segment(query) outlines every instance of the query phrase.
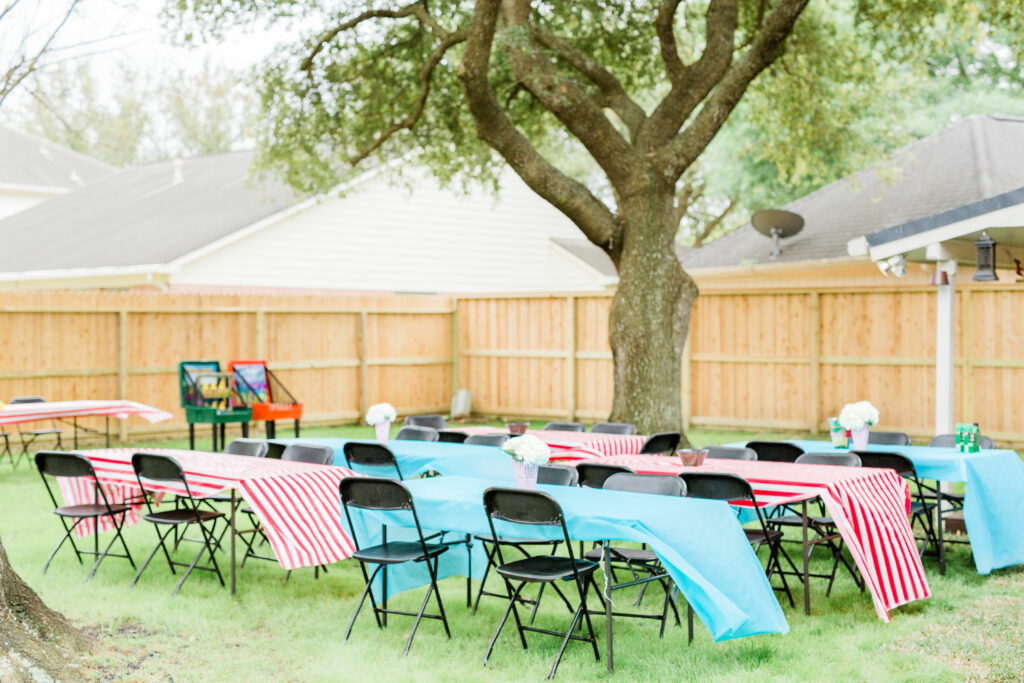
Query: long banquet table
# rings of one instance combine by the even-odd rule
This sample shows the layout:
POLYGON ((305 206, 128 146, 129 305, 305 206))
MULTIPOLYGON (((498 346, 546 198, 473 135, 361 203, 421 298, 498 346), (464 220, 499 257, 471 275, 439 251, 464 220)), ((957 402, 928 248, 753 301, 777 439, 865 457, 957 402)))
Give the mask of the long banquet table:
MULTIPOLYGON (((126 400, 73 400, 71 401, 48 401, 29 403, 7 404, 0 408, 0 426, 20 424, 47 419, 76 419, 74 436, 76 448, 78 428, 77 417, 113 417, 124 420, 130 415, 137 415, 151 423, 155 423, 172 419, 171 413, 145 404, 126 400)), ((107 445, 109 445, 109 428, 107 434, 107 445)))
POLYGON ((687 468, 675 457, 636 455, 605 458, 600 462, 627 466, 640 473, 677 474, 683 471, 732 473, 741 476, 750 483, 760 504, 783 504, 795 493, 821 498, 839 530, 870 591, 878 616, 888 622, 889 611, 905 603, 929 597, 930 591, 908 518, 909 492, 906 482, 890 470, 867 468, 851 468, 771 462, 706 459, 702 467, 687 468))
MULTIPOLYGON (((640 435, 631 435, 553 430, 529 430, 527 433, 538 437, 556 451, 556 457, 562 456, 566 459, 580 459, 580 455, 596 457, 639 453, 647 437, 640 435)), ((508 433, 506 429, 487 426, 477 426, 475 427, 451 427, 451 431, 458 431, 470 434, 493 434, 508 433)))
MULTIPOLYGON (((868 450, 882 452, 895 452, 903 455, 912 461, 919 478, 948 482, 965 482, 964 517, 977 570, 983 575, 995 569, 1024 563, 1024 464, 1016 452, 1004 449, 988 449, 973 453, 961 453, 951 447, 869 445, 868 450)), ((846 449, 836 449, 828 442, 794 440, 790 442, 809 452, 842 452, 846 449)))

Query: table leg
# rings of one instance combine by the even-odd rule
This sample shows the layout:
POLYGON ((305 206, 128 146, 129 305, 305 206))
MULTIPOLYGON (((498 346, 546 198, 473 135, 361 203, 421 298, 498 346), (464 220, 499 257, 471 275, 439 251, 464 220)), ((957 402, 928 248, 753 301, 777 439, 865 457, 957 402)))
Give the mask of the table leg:
POLYGON ((188 427, 189 431, 189 450, 195 450, 195 427, 194 423, 189 423, 188 427))
POLYGON ((110 430, 109 426, 110 424, 110 420, 109 416, 105 416, 105 429, 106 447, 109 448, 110 446, 110 430))
POLYGON ((938 548, 940 575, 945 575, 944 539, 944 525, 942 515, 943 500, 942 493, 942 486, 941 482, 937 482, 936 491, 936 513, 938 528, 938 548))
POLYGON ((77 450, 78 448, 78 434, 77 417, 73 417, 73 439, 74 449, 77 450))
POLYGON ((611 583, 610 541, 604 540, 602 543, 602 552, 604 576, 604 596, 606 627, 606 650, 607 668, 608 672, 612 672, 614 668, 613 657, 613 635, 612 616, 611 583))
POLYGON ((230 550, 231 557, 230 570, 230 583, 232 596, 236 593, 236 535, 237 531, 236 526, 236 492, 234 488, 231 490, 230 511, 230 523, 231 527, 230 550))
POLYGON ((216 453, 218 450, 217 441, 218 443, 218 427, 216 423, 212 423, 212 446, 211 450, 216 453))
POLYGON ((802 538, 803 560, 804 599, 805 614, 810 615, 810 594, 809 571, 808 532, 808 523, 807 500, 802 501, 802 538))

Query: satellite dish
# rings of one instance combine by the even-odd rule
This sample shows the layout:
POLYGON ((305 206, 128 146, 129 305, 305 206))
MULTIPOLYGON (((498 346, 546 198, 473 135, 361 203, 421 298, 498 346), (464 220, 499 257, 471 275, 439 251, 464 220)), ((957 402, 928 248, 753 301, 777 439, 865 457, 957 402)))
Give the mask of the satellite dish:
POLYGON ((796 213, 777 209, 763 209, 753 213, 751 220, 754 227, 761 233, 772 238, 773 244, 771 259, 775 259, 781 252, 779 239, 790 237, 800 232, 804 226, 804 219, 796 213))

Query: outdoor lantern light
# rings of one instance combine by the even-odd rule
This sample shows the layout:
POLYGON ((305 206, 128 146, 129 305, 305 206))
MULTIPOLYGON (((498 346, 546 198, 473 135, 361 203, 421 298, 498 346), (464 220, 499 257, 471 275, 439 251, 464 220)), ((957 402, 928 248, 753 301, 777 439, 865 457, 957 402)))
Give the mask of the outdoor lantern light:
POLYGON ((995 247, 996 243, 987 235, 987 232, 983 232, 981 238, 974 243, 976 250, 976 271, 973 277, 973 281, 997 281, 998 277, 995 271, 995 247))

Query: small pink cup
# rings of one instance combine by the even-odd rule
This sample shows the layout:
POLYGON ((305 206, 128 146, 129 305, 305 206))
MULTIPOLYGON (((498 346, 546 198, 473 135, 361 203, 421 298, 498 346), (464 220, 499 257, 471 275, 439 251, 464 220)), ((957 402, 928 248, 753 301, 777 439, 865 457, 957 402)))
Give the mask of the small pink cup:
POLYGON ((707 449, 681 449, 676 452, 683 466, 692 467, 698 467, 702 465, 708 453, 707 449))
POLYGON ((529 427, 529 423, 525 422, 509 422, 511 423, 506 423, 506 427, 512 435, 520 436, 526 433, 529 427))

